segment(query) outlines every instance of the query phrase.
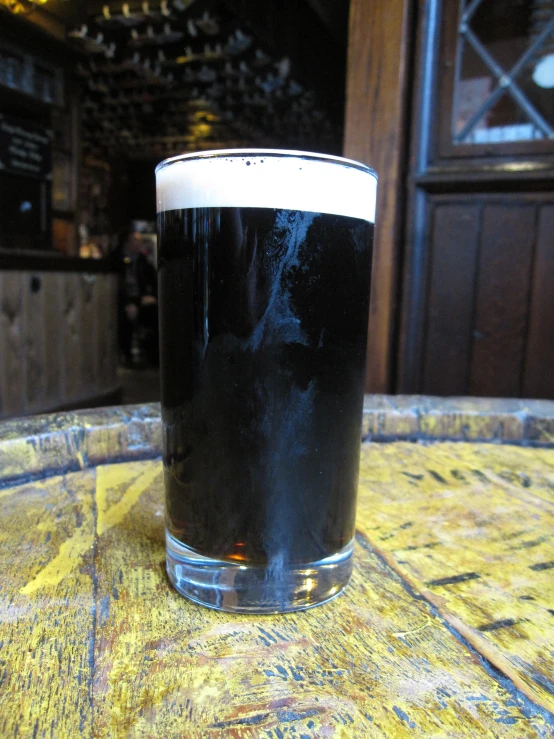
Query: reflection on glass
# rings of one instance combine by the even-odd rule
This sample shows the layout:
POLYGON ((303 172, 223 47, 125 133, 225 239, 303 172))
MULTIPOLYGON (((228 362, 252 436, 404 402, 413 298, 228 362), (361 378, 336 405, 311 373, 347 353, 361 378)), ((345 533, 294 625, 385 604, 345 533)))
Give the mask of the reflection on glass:
POLYGON ((540 139, 554 138, 554 3, 549 0, 467 0, 463 5, 458 31, 458 61, 454 105, 453 134, 454 144, 469 143, 483 144, 540 139))

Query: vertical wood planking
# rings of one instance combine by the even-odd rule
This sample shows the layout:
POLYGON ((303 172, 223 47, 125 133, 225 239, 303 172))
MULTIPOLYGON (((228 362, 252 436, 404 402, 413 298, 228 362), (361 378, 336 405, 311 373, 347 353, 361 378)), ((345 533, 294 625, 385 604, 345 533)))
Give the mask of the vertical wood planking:
POLYGON ((61 397, 61 388, 60 365, 64 350, 61 344, 63 327, 61 322, 63 293, 63 275, 55 273, 45 273, 43 281, 44 304, 45 354, 45 407, 55 407, 61 397))
POLYGON ((2 414, 7 415, 18 413, 25 408, 25 395, 24 391, 26 372, 24 342, 23 301, 22 289, 23 277, 22 273, 5 272, 0 275, 0 350, 2 354, 1 366, 2 370, 2 381, 1 390, 2 400, 0 404, 2 414))
POLYGON ((386 4, 376 0, 351 0, 350 9, 344 155, 367 163, 378 171, 379 179, 370 307, 370 314, 366 378, 366 392, 386 392, 391 389, 391 363, 399 245, 403 212, 403 171, 405 155, 407 87, 410 76, 409 68, 412 8, 412 0, 390 0, 386 4))
POLYGON ((117 388, 117 277, 112 274, 97 274, 39 272, 0 270, 0 418, 51 410, 82 401, 88 401, 117 388), (33 292, 30 281, 37 277, 41 286, 33 292))
POLYGON ((554 205, 548 204, 540 207, 538 221, 536 255, 535 259, 529 322, 529 329, 522 391, 524 397, 547 398, 554 398, 554 205))
POLYGON ((46 317, 44 307, 44 286, 45 274, 28 272, 22 276, 22 283, 24 326, 24 359, 26 366, 26 384, 25 388, 26 400, 26 410, 30 411, 40 408, 44 402, 45 390, 45 347, 46 317))
POLYGON ((445 204, 435 206, 431 238, 432 260, 430 278, 427 327, 424 352, 423 392, 438 395, 462 395, 466 393, 470 358, 476 264, 478 251, 480 206, 476 204, 445 204))
POLYGON ((90 396, 94 395, 97 374, 95 357, 96 351, 96 330, 95 309, 96 284, 98 279, 98 275, 90 274, 81 274, 79 277, 81 301, 81 320, 80 324, 81 336, 81 345, 80 370, 82 381, 81 394, 90 396))
POLYGON ((116 275, 99 275, 98 295, 97 299, 98 313, 98 341, 97 345, 98 359, 98 384, 106 390, 113 389, 117 383, 116 375, 118 356, 117 333, 117 291, 118 287, 116 275))
POLYGON ((517 397, 520 391, 527 325, 528 303, 535 231, 535 206, 518 204, 491 204, 484 206, 475 315, 475 325, 469 393, 476 396, 517 397))
POLYGON ((62 391, 64 400, 70 401, 78 397, 80 386, 79 372, 81 351, 80 350, 80 299, 80 273, 69 273, 63 277, 63 299, 61 319, 63 325, 62 334, 63 339, 62 368, 62 391))

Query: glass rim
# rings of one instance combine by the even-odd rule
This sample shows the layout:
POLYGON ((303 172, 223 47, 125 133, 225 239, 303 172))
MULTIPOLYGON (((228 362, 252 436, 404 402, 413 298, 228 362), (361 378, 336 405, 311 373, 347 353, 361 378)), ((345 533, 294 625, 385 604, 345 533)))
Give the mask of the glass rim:
POLYGON ((155 168, 155 174, 168 166, 182 161, 249 156, 256 156, 290 158, 299 158, 310 161, 316 161, 345 166, 365 172, 378 180, 377 172, 370 167, 358 161, 334 155, 288 149, 254 148, 234 148, 232 149, 219 149, 185 153, 164 159, 155 168))

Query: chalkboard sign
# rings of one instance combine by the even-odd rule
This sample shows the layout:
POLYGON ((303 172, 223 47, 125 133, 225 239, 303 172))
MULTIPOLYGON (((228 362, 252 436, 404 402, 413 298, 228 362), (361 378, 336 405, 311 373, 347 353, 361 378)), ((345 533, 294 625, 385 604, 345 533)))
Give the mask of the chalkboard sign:
POLYGON ((50 179, 52 167, 52 131, 42 126, 6 115, 0 113, 0 173, 8 173, 27 176, 42 179, 50 179))

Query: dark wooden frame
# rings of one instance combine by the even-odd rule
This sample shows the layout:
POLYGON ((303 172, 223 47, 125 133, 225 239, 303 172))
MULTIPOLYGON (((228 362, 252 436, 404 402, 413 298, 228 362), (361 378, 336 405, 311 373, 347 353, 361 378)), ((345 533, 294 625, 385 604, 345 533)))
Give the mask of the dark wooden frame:
POLYGON ((407 233, 413 237, 406 242, 402 279, 402 298, 396 386, 397 392, 415 392, 420 383, 422 363, 423 313, 417 308, 423 304, 424 297, 427 293, 427 282, 428 270, 426 249, 429 225, 426 216, 426 206, 427 192, 416 183, 418 178, 426 175, 433 148, 436 128, 432 125, 433 111, 438 72, 435 63, 438 46, 438 28, 440 24, 440 0, 429 0, 425 2, 420 0, 417 31, 418 44, 413 68, 419 76, 414 82, 416 93, 413 103, 412 116, 412 141, 410 155, 410 166, 413 176, 408 182, 408 200, 407 233))
MULTIPOLYGON (((410 174, 407 187, 407 225, 401 290, 402 300, 395 390, 400 393, 419 393, 422 387, 427 305, 429 286, 429 232, 433 221, 428 206, 429 196, 438 193, 448 195, 479 192, 481 198, 513 192, 524 182, 527 193, 552 193, 554 178, 554 156, 541 154, 544 142, 519 142, 494 145, 494 149, 480 145, 450 145, 457 155, 451 154, 440 134, 444 128, 451 135, 452 96, 455 71, 455 49, 453 32, 456 28, 457 14, 449 13, 445 0, 418 0, 417 50, 413 68, 415 72, 410 161, 410 174), (523 159, 520 155, 517 168, 513 168, 513 158, 518 153, 527 155, 523 159), (449 52, 444 44, 449 31, 451 45, 449 52)), ((517 197, 525 201, 525 195, 520 192, 517 197)))
MULTIPOLYGON (((432 229, 434 222, 435 210, 438 206, 472 204, 479 209, 479 219, 481 228, 484 210, 487 205, 504 205, 508 203, 516 207, 528 204, 554 204, 554 194, 550 192, 515 192, 511 190, 505 192, 501 189, 496 188, 491 192, 470 192, 466 190, 459 192, 452 191, 448 192, 427 192, 427 197, 432 197, 432 203, 427 205, 427 214, 428 230, 432 229)), ((431 292, 430 285, 430 276, 432 268, 432 255, 428 260, 426 280, 427 289, 424 299, 426 308, 423 312, 424 317, 422 330, 421 349, 421 370, 422 374, 421 385, 422 392, 426 392, 427 369, 425 365, 425 357, 428 340, 430 317, 428 307, 430 303, 431 292)), ((473 354, 473 347, 477 337, 471 331, 467 337, 469 348, 464 369, 466 376, 465 393, 470 394, 471 363, 473 354)), ((525 374, 522 369, 520 380, 519 396, 524 397, 535 397, 525 393, 525 374)), ((477 290, 475 286, 471 312, 475 314, 475 305, 477 290)), ((524 350, 523 355, 523 366, 529 360, 524 350)), ((532 283, 535 266, 531 267, 530 283, 532 283)), ((536 242, 533 247, 533 254, 535 254, 537 247, 536 242)), ((477 271, 474 276, 474 282, 478 279, 477 271)), ((526 331, 526 343, 530 340, 526 331)), ((438 392, 435 384, 434 392, 438 392)), ((532 261, 534 266, 534 256, 532 261)))
POLYGON ((352 0, 350 8, 347 74, 347 89, 344 152, 345 156, 367 163, 377 171, 379 177, 373 262, 366 378, 366 390, 372 392, 386 392, 393 390, 398 293, 398 281, 404 229, 405 183, 408 143, 410 84, 413 44, 413 21, 415 0, 390 0, 386 3, 376 0, 352 0))
MULTIPOLYGON (((554 167, 554 156, 551 155, 552 145, 549 140, 539 140, 497 143, 491 144, 454 144, 452 140, 452 120, 454 111, 456 75, 458 62, 457 35, 462 3, 458 3, 457 12, 445 12, 443 26, 439 46, 439 56, 442 73, 437 93, 438 113, 437 129, 439 133, 433 159, 446 165, 446 160, 464 158, 481 159, 484 153, 487 158, 493 157, 497 159, 519 155, 526 155, 531 157, 535 154, 550 155, 554 167)), ((480 166, 475 161, 474 166, 480 166)))

